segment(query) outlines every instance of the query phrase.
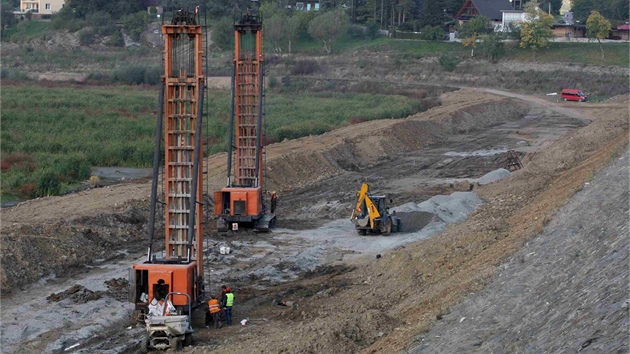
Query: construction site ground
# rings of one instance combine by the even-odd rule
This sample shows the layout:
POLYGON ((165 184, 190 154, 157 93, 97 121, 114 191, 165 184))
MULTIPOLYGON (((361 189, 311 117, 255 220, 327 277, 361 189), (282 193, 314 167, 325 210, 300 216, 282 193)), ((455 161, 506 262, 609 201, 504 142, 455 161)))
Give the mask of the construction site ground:
MULTIPOLYGON (((206 223, 205 275, 209 293, 217 294, 224 283, 235 291, 234 324, 217 330, 203 328, 203 310, 194 313, 195 345, 182 350, 188 353, 228 353, 455 352, 588 351, 628 352, 628 335, 618 328, 628 328, 628 301, 618 294, 627 294, 628 216, 628 95, 596 103, 556 102, 557 98, 521 95, 485 89, 465 89, 442 94, 442 105, 405 119, 374 121, 351 125, 325 134, 269 145, 266 150, 268 189, 278 191, 277 227, 270 233, 238 232, 216 233, 213 219, 206 223), (358 236, 348 218, 361 183, 369 183, 371 191, 389 195, 403 220, 404 232, 385 236, 358 236), (512 148, 521 155, 524 168, 492 183, 479 183, 500 175, 506 152, 512 148), (230 254, 219 254, 222 246, 230 247, 230 254), (565 292, 581 292, 582 296, 565 296, 565 292), (249 318, 249 325, 241 326, 240 320, 249 318), (584 330, 566 330, 573 324, 584 330)), ((125 300, 130 265, 145 258, 150 182, 145 178, 59 197, 40 198, 2 210, 2 352, 137 353, 143 329, 129 321, 133 306, 125 300)), ((226 154, 217 154, 207 159, 209 191, 219 190, 225 181, 226 154)))

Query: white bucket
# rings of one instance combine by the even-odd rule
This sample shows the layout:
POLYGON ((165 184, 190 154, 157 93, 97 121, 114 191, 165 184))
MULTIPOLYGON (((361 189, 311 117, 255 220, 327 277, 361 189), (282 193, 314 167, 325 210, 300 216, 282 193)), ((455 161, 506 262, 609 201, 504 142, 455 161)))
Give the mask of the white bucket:
POLYGON ((222 246, 220 248, 220 254, 226 255, 224 254, 229 254, 231 250, 230 247, 222 246))

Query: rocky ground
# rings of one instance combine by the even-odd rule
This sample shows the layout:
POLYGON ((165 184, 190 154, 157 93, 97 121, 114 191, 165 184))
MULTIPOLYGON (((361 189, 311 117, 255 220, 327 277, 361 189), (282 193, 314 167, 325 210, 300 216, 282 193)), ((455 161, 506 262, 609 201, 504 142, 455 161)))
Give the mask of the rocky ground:
MULTIPOLYGON (((225 282, 236 291, 235 319, 249 318, 251 325, 210 330, 201 328, 201 317, 195 317, 196 345, 183 349, 187 352, 392 352, 426 348, 433 324, 439 336, 442 321, 452 329, 467 310, 455 306, 460 302, 496 301, 466 298, 513 268, 522 272, 541 272, 540 268, 505 265, 527 243, 541 242, 556 224, 555 215, 586 184, 597 181, 596 172, 623 153, 628 139, 628 96, 622 96, 600 103, 558 103, 546 98, 477 90, 463 90, 442 94, 442 105, 406 119, 360 123, 321 135, 267 146, 268 189, 280 192, 278 229, 265 235, 244 232, 219 234, 208 227, 206 233, 206 279, 211 293, 225 282), (348 219, 356 191, 363 182, 391 197, 411 229, 386 238, 381 236, 358 237, 348 219), (522 157, 525 167, 504 180, 479 185, 476 180, 503 166, 505 151, 515 149, 522 157), (219 246, 231 246, 231 255, 219 255, 219 246), (279 301, 288 301, 292 306, 277 306, 279 301)), ((138 181, 80 192, 69 196, 37 199, 2 211, 2 352, 136 352, 141 328, 129 326, 131 306, 107 285, 120 285, 132 263, 143 259, 150 184, 138 181), (27 320, 23 314, 36 315, 37 320, 27 320)), ((627 305, 619 320, 591 319, 584 323, 619 340, 617 348, 627 348, 627 338, 610 328, 627 321, 627 305)), ((220 189, 225 175, 225 154, 208 158, 208 191, 220 189)), ((492 333, 502 330, 488 319, 481 348, 506 348, 492 333)), ((580 298, 586 310, 605 298, 597 292, 580 298)), ((601 263, 610 253, 603 249, 578 258, 601 263)), ((583 283, 609 284, 606 272, 591 278, 586 269, 583 283)), ((522 320, 524 310, 514 309, 513 316, 499 323, 505 327, 522 320)), ((587 225, 599 225, 601 216, 585 212, 580 220, 587 225)), ((607 241, 618 250, 616 258, 627 253, 627 244, 611 238, 607 241)), ((561 337, 536 346, 539 351, 554 351, 561 337)), ((575 321, 562 307, 553 307, 569 317, 556 317, 548 323, 575 321)), ((627 227, 605 229, 627 241, 627 227)), ((615 268, 615 276, 627 279, 628 269, 621 264, 615 268)), ((586 285, 576 284, 576 288, 588 292, 586 285)), ((604 241, 589 246, 606 248, 604 241)), ((627 185, 619 184, 627 199, 627 185)), ((594 334, 589 338, 602 338, 603 334, 594 334)), ((602 209, 616 203, 602 203, 602 209)))

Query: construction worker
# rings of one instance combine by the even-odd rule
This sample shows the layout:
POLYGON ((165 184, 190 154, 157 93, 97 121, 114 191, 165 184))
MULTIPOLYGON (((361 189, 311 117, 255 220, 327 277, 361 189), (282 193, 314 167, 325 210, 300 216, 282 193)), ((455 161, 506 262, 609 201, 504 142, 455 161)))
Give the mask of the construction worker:
POLYGON ((227 326, 232 324, 232 309, 234 301, 234 295, 231 290, 231 289, 225 286, 223 286, 224 291, 223 300, 222 298, 223 309, 225 314, 226 322, 227 326))
POLYGON ((272 192, 271 201, 271 205, 270 212, 273 213, 274 213, 276 208, 277 202, 277 195, 276 191, 274 191, 272 192))
POLYGON ((206 315, 206 328, 209 328, 209 317, 211 318, 214 323, 214 327, 216 328, 220 328, 222 327, 222 323, 220 321, 220 316, 221 310, 219 305, 219 301, 215 296, 211 296, 211 298, 208 302, 208 311, 206 315))

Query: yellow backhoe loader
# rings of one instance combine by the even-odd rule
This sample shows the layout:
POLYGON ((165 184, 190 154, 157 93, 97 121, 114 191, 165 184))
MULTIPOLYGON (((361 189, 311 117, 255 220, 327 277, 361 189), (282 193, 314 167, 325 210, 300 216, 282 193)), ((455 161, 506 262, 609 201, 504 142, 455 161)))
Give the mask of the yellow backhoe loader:
POLYGON ((357 194, 357 202, 351 216, 351 222, 353 222, 357 231, 360 235, 373 234, 381 234, 385 236, 389 235, 393 232, 402 232, 402 221, 396 215, 395 211, 391 214, 387 205, 387 198, 383 195, 373 195, 369 194, 369 188, 368 184, 363 184, 360 190, 357 194))

